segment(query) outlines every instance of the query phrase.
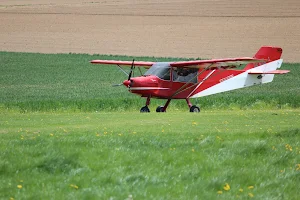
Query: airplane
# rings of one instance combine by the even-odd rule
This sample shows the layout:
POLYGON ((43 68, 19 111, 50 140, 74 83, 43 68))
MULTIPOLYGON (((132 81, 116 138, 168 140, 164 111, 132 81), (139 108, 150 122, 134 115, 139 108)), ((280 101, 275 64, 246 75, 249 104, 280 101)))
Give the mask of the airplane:
POLYGON ((122 84, 128 88, 129 92, 140 96, 146 98, 146 104, 140 110, 140 112, 150 112, 149 106, 151 98, 166 99, 165 105, 157 107, 156 112, 166 112, 168 105, 172 99, 185 99, 189 108, 190 112, 200 112, 200 108, 190 102, 190 98, 196 98, 237 89, 267 83, 272 82, 275 74, 287 74, 290 70, 278 70, 281 66, 283 59, 281 60, 282 48, 270 46, 262 46, 253 57, 245 57, 203 60, 180 61, 174 62, 156 62, 134 61, 100 60, 95 60, 89 61, 93 64, 115 65, 129 76, 122 84), (132 77, 136 66, 142 75, 137 77, 132 77), (125 66, 130 67, 130 72, 128 73, 120 66, 125 66), (147 70, 143 75, 140 67, 145 67, 147 70))

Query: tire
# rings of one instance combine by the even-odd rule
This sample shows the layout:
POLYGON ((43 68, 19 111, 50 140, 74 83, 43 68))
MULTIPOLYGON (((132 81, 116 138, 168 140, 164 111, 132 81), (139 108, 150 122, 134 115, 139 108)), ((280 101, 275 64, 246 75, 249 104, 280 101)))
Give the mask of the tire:
POLYGON ((148 107, 149 106, 145 106, 141 108, 140 111, 142 113, 149 113, 150 111, 148 107))
POLYGON ((159 106, 156 108, 156 112, 165 112, 167 111, 163 111, 164 106, 159 106))
POLYGON ((196 113, 200 112, 200 108, 196 106, 193 105, 190 109, 190 112, 196 112, 196 113))

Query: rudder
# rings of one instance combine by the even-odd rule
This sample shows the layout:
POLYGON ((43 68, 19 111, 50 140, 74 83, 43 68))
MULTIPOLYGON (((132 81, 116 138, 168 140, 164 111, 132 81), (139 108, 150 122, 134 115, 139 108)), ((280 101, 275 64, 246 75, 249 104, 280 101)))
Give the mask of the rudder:
MULTIPOLYGON (((282 54, 282 48, 278 47, 266 46, 262 46, 254 56, 253 58, 260 59, 265 59, 267 63, 280 59, 282 54)), ((243 69, 247 70, 256 67, 253 63, 250 63, 243 69)))

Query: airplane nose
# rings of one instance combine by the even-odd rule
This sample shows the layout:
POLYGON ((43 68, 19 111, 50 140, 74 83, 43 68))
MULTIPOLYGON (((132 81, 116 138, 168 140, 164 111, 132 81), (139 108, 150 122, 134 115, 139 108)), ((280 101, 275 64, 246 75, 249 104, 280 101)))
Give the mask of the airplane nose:
POLYGON ((124 86, 129 87, 130 83, 130 80, 125 80, 124 82, 123 80, 123 85, 126 85, 124 86))

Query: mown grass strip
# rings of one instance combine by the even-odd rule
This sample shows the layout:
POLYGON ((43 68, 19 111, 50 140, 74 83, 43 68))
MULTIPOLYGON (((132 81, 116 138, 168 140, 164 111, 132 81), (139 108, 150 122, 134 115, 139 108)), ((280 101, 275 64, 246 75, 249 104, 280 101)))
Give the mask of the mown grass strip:
POLYGON ((297 199, 300 195, 298 187, 300 168, 300 146, 299 141, 300 127, 299 122, 300 110, 279 110, 253 111, 234 111, 202 112, 201 116, 183 112, 152 114, 146 115, 133 112, 119 113, 38 113, 22 114, 9 112, 0 114, 1 129, 0 140, 0 198, 5 199, 13 198, 18 199, 125 199, 129 197, 136 199, 231 199, 238 197, 243 199, 254 197, 258 199, 275 199, 279 197, 286 199, 297 199))

